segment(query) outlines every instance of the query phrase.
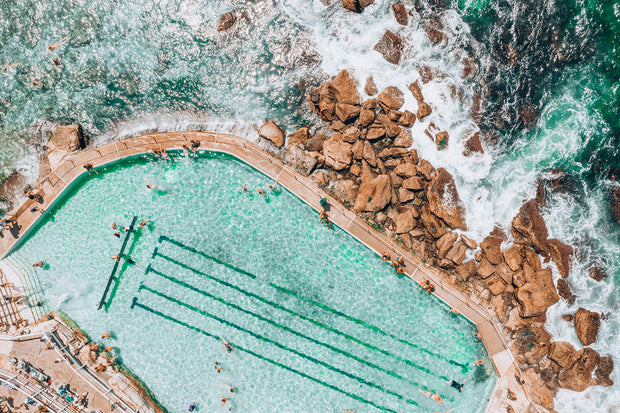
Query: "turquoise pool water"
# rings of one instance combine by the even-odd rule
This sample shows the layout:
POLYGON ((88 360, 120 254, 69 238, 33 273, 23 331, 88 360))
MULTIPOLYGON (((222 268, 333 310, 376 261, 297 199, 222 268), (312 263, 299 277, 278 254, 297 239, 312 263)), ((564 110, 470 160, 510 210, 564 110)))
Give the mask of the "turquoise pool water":
POLYGON ((339 228, 329 230, 318 222, 317 213, 283 188, 266 189, 273 181, 245 164, 225 155, 206 153, 198 158, 173 157, 169 160, 138 158, 117 164, 84 179, 47 216, 36 231, 8 258, 26 271, 35 271, 45 288, 47 307, 62 310, 95 340, 106 330, 117 336, 111 341, 124 364, 142 379, 169 412, 183 412, 192 401, 204 412, 228 411, 249 412, 339 412, 346 409, 358 411, 428 412, 453 409, 460 412, 483 412, 496 378, 491 366, 474 367, 473 360, 486 355, 482 344, 472 339, 473 326, 436 299, 418 291, 412 280, 400 278, 375 254, 339 228), (111 222, 127 226, 135 214, 150 225, 131 234, 125 251, 137 264, 123 263, 103 310, 96 309, 115 261, 110 257, 119 251, 123 238, 114 237, 111 222), (445 400, 446 407, 424 396, 419 390, 435 392, 445 400), (451 379, 466 383, 461 396, 449 383, 451 379), (227 353, 218 336, 230 341, 236 352, 227 353), (30 263, 41 260, 50 266, 46 269, 31 269, 30 263), (231 398, 225 386, 234 384, 238 390, 231 398), (145 181, 160 185, 160 190, 147 190, 145 181), (223 394, 233 403, 219 406, 223 394), (265 199, 256 192, 259 187, 265 190, 265 199), (216 373, 216 360, 225 371, 216 373), (247 183, 248 193, 240 191, 247 183))

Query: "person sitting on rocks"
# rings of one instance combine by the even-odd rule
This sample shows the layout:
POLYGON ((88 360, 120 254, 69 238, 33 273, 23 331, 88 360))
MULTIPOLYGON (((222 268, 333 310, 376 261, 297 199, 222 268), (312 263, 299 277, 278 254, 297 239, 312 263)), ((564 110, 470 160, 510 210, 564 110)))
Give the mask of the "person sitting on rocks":
POLYGON ((383 261, 389 261, 391 260, 391 256, 388 252, 384 252, 381 257, 383 261))

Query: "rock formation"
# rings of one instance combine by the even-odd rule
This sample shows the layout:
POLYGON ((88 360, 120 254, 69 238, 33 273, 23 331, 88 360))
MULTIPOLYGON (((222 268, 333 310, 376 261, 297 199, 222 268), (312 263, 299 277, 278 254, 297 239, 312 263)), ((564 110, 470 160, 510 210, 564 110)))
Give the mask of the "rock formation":
POLYGON ((50 138, 46 145, 46 153, 52 170, 56 168, 61 163, 63 158, 68 154, 74 151, 85 148, 87 144, 87 141, 83 134, 80 126, 76 124, 71 125, 55 127, 51 132, 50 138))
POLYGON ((584 346, 587 346, 595 342, 597 337, 600 326, 600 314, 585 309, 580 307, 576 312, 574 322, 575 330, 579 339, 584 346))

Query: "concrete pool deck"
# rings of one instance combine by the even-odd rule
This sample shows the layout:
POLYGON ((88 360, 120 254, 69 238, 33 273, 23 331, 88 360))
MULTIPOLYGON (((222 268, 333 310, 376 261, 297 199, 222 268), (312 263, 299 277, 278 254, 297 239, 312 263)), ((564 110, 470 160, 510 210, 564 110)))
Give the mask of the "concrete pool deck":
POLYGON ((497 382, 486 412, 506 411, 506 392, 508 387, 517 394, 517 401, 509 403, 517 412, 525 411, 530 402, 524 387, 516 382, 515 375, 521 375, 501 331, 501 327, 492 310, 473 298, 464 294, 454 286, 444 281, 438 269, 427 266, 413 254, 407 251, 387 235, 373 228, 354 212, 348 210, 335 199, 318 187, 312 179, 302 175, 252 142, 233 135, 203 132, 174 132, 152 134, 117 141, 101 147, 91 148, 68 155, 60 165, 40 180, 37 186, 43 197, 42 203, 25 198, 23 203, 12 210, 6 215, 17 223, 17 231, 4 231, 0 240, 0 257, 4 258, 21 238, 25 236, 41 216, 40 209, 48 209, 73 182, 87 172, 83 165, 91 163, 96 168, 121 159, 146 153, 159 146, 168 150, 179 150, 193 139, 202 142, 199 150, 225 153, 237 158, 270 177, 316 210, 322 210, 318 200, 325 197, 330 205, 329 217, 333 222, 379 255, 385 252, 404 257, 406 263, 405 274, 418 283, 427 278, 437 287, 434 294, 449 306, 459 312, 476 326, 498 377, 497 382), (30 211, 36 204, 40 210, 30 211))

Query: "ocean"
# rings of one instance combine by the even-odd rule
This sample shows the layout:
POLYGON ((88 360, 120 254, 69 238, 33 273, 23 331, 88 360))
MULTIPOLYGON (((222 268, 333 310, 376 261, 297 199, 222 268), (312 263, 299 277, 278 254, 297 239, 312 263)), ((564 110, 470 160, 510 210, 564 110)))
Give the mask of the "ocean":
MULTIPOLYGON (((547 191, 547 206, 542 211, 551 236, 575 247, 576 253, 569 279, 578 300, 572 306, 562 301, 549 309, 546 327, 555 340, 566 340, 581 348, 574 330, 560 317, 581 307, 606 314, 594 350, 620 359, 619 331, 620 227, 613 220, 608 200, 612 184, 607 171, 620 165, 620 3, 612 1, 463 0, 405 1, 409 25, 397 24, 390 6, 397 1, 377 0, 358 15, 344 9, 340 0, 163 1, 0 0, 0 180, 16 171, 36 182, 40 152, 55 124, 78 122, 94 144, 143 133, 191 129, 229 132, 255 140, 257 126, 272 118, 290 132, 304 125, 318 131, 322 125, 305 103, 306 92, 346 68, 352 71, 362 90, 367 77, 372 75, 378 87, 397 86, 406 93, 405 109, 417 107, 406 86, 418 79, 426 100, 435 108, 428 120, 451 134, 448 149, 441 151, 423 134, 428 122, 413 125, 414 146, 422 157, 452 173, 467 211, 468 233, 479 241, 497 226, 510 233, 510 223, 524 200, 534 197, 539 177, 549 182, 560 173, 564 175, 556 189, 547 191), (399 65, 388 63, 373 48, 387 29, 399 34, 406 41, 399 65), (463 156, 465 140, 477 131, 483 139, 484 155, 463 156), (227 31, 216 31, 221 14, 237 9, 237 21, 227 31), (588 268, 599 264, 609 276, 599 283, 588 277, 588 268)), ((560 390, 556 399, 557 411, 611 412, 620 407, 620 393, 614 388, 592 387, 583 393, 560 390)), ((616 368, 612 377, 618 383, 620 376, 616 368)))

